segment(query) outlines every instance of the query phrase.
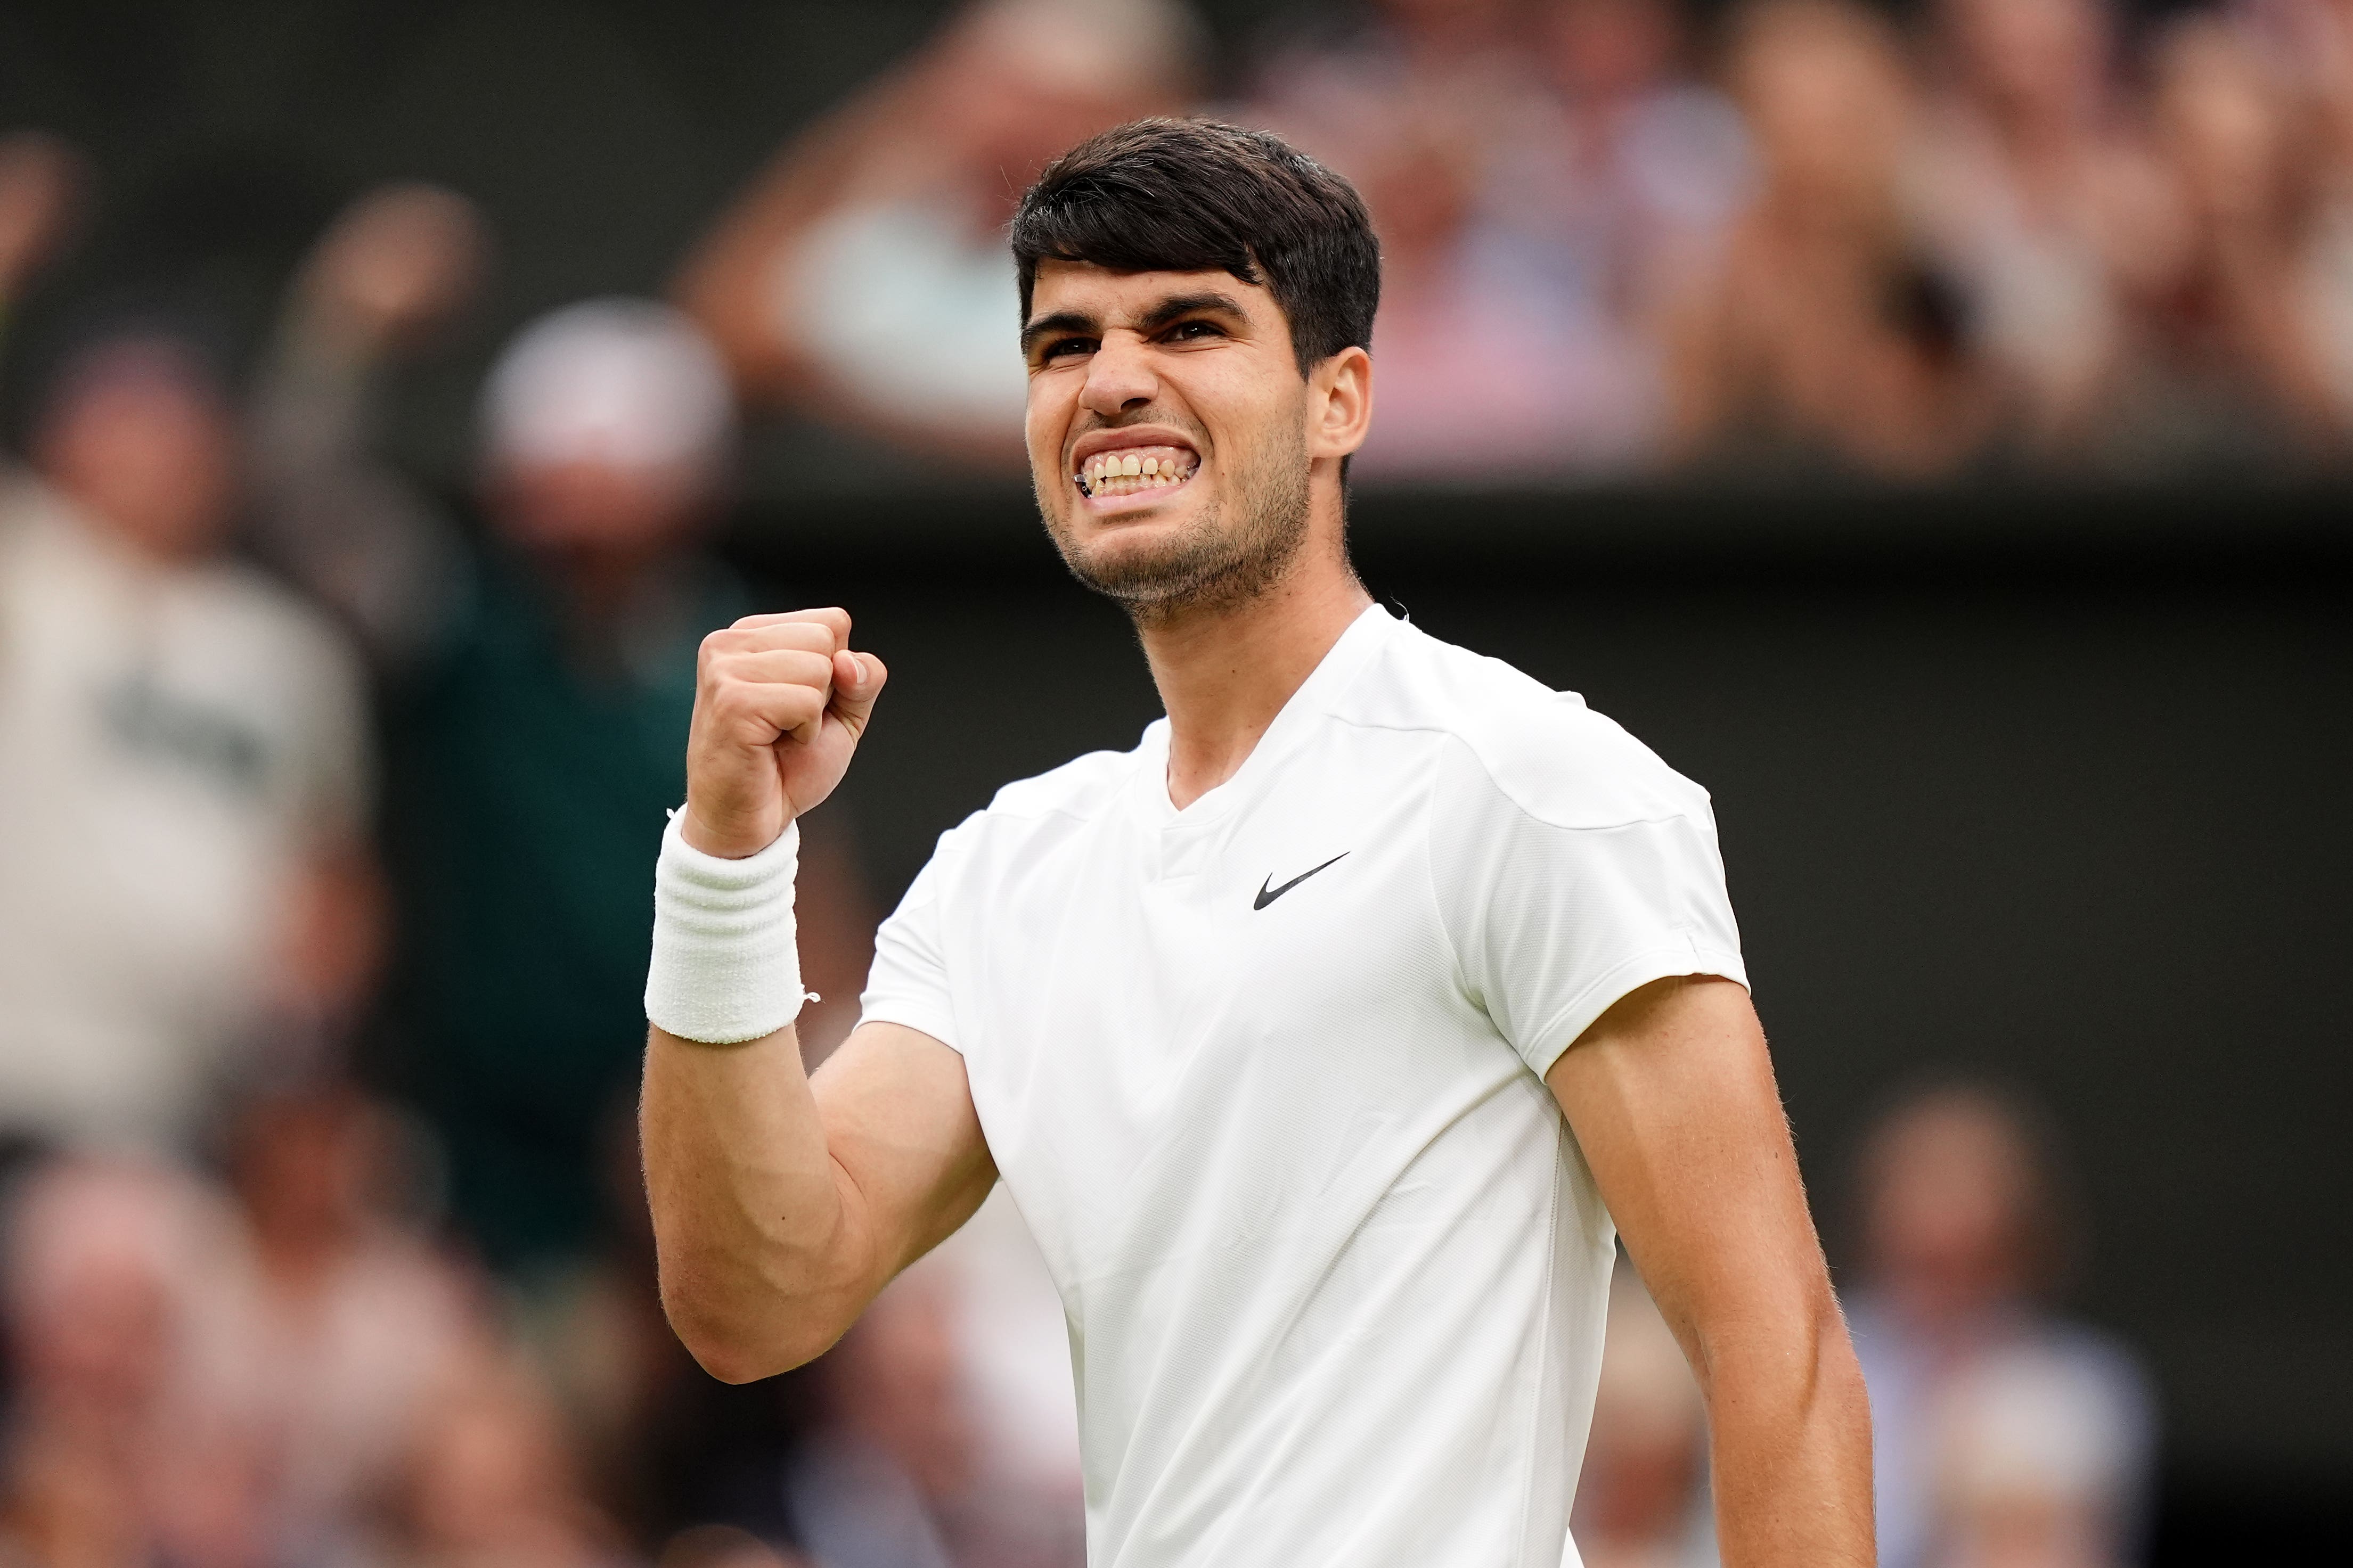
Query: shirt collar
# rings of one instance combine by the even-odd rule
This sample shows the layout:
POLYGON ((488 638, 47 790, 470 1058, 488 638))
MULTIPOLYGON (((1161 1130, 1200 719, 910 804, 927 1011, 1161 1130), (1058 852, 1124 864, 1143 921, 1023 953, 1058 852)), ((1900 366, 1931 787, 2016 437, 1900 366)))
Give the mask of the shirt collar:
POLYGON ((1288 700, 1235 773, 1179 812, 1171 802, 1166 786, 1170 721, 1164 716, 1149 724, 1137 749, 1136 794, 1147 825, 1157 827, 1220 820, 1262 788, 1260 783, 1278 770, 1282 761, 1368 663, 1399 623, 1382 605, 1368 605, 1347 627, 1288 700))

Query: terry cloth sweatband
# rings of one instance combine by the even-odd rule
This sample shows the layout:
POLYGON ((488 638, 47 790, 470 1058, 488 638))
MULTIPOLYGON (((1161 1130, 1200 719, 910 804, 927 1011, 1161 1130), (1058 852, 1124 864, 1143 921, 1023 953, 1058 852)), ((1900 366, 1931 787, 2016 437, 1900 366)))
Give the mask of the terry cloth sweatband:
POLYGON ((652 952, 644 1000, 649 1021, 678 1038, 711 1045, 736 1044, 760 1038, 793 1022, 806 999, 798 963, 794 907, 799 831, 796 821, 773 843, 751 857, 730 859, 703 853, 682 840, 681 811, 671 813, 657 864, 652 952))

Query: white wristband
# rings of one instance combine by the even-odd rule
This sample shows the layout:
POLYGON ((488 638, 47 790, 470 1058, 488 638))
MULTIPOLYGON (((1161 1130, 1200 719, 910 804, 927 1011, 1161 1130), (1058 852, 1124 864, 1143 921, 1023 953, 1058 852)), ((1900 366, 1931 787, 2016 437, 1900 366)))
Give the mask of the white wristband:
POLYGON ((772 844, 751 857, 731 860, 690 847, 681 837, 682 810, 673 813, 663 837, 656 871, 654 931, 644 1006, 649 1021, 678 1038, 712 1045, 741 1043, 762 1037, 794 1021, 804 1001, 794 907, 799 831, 796 821, 772 844))

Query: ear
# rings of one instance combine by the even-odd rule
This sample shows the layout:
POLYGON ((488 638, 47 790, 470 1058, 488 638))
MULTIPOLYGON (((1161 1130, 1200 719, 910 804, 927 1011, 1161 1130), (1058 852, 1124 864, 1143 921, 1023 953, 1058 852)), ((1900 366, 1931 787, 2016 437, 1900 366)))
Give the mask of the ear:
POLYGON ((1367 437, 1372 409, 1372 367, 1368 353, 1361 347, 1347 347, 1315 366, 1309 376, 1308 443, 1310 460, 1343 458, 1357 451, 1367 437))

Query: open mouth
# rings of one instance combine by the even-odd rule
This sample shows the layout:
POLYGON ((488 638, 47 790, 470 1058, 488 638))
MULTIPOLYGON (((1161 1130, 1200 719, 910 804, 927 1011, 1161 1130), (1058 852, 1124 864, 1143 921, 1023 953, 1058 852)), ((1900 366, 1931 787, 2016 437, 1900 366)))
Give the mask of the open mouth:
POLYGON ((1098 501, 1171 489, 1189 482, 1199 468, 1199 455, 1187 448, 1167 444, 1103 450, 1091 455, 1081 463, 1072 479, 1083 495, 1098 501))

